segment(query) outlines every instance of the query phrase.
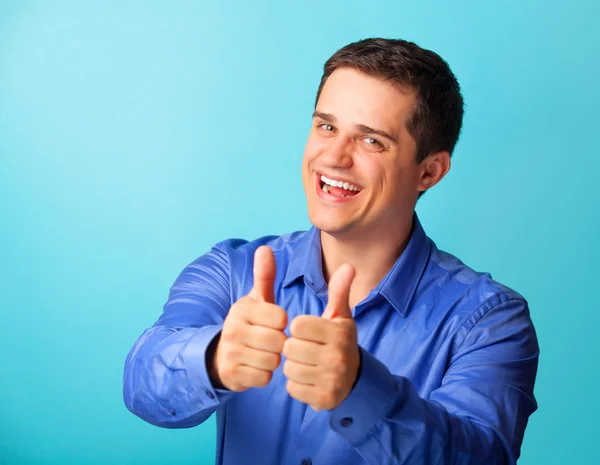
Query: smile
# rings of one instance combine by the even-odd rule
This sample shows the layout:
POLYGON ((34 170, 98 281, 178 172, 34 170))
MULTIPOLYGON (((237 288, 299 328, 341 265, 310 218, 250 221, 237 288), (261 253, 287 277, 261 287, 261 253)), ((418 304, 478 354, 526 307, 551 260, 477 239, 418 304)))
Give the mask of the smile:
POLYGON ((346 199, 354 197, 361 192, 363 188, 360 186, 347 180, 337 179, 319 173, 317 174, 318 180, 318 189, 320 196, 326 199, 333 200, 333 199, 338 200, 346 199))

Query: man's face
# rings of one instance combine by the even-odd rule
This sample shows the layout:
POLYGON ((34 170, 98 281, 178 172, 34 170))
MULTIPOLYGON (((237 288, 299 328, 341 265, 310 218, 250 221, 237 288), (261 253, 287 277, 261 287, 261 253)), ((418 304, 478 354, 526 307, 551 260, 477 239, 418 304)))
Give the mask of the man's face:
POLYGON ((419 167, 415 161, 416 143, 405 127, 405 123, 412 113, 415 102, 414 94, 408 92, 404 93, 388 83, 348 68, 339 68, 332 73, 323 87, 316 109, 309 137, 305 149, 303 163, 303 182, 307 198, 309 218, 316 227, 330 234, 360 237, 375 233, 394 233, 412 214, 417 199, 420 174, 419 167), (329 185, 343 183, 342 187, 329 185))

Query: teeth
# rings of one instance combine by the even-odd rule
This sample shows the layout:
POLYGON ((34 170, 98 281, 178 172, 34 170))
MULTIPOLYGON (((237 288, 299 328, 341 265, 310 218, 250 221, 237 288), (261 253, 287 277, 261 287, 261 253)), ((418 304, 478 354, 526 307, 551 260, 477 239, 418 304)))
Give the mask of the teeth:
MULTIPOLYGON (((347 182, 342 181, 338 181, 330 179, 323 175, 321 175, 321 179, 325 184, 330 186, 342 188, 346 190, 355 191, 360 191, 360 188, 351 184, 347 182)), ((327 192, 329 188, 325 191, 325 187, 324 187, 323 191, 327 192)))
POLYGON ((325 184, 323 187, 323 191, 327 193, 329 192, 329 185, 325 184))

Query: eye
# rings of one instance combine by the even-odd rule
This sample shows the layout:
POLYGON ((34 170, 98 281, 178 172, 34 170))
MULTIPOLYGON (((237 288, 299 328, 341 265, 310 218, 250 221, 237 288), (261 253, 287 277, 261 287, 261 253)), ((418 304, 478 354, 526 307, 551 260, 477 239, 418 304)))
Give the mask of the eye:
POLYGON ((333 126, 329 125, 331 124, 324 123, 318 124, 318 128, 323 130, 327 132, 330 132, 334 130, 333 126))
POLYGON ((369 145, 373 147, 382 148, 384 148, 384 145, 382 143, 375 139, 370 137, 365 137, 363 140, 369 145))

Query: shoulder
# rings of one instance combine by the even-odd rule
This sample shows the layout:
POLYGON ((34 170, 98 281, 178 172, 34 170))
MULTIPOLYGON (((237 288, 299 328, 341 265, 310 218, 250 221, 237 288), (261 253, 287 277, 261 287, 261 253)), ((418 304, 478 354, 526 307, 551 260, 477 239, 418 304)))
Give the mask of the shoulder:
POLYGON ((211 253, 217 253, 222 255, 224 261, 227 265, 227 271, 234 300, 248 293, 253 284, 253 268, 255 251, 261 246, 269 246, 274 254, 276 265, 275 287, 277 288, 283 281, 292 258, 297 247, 307 235, 309 231, 296 231, 282 235, 267 235, 251 240, 232 238, 222 241, 214 245, 211 253))
POLYGON ((489 272, 477 271, 452 254, 438 249, 431 240, 431 252, 411 306, 415 318, 430 331, 440 330, 443 335, 450 338, 455 353, 470 333, 474 339, 488 340, 482 334, 494 335, 520 333, 521 337, 535 342, 536 338, 527 300, 520 293, 508 286, 495 280, 489 272), (472 331, 479 327, 482 331, 472 331))
POLYGON ((231 238, 223 240, 213 245, 210 250, 201 255, 187 265, 181 275, 197 274, 201 271, 219 273, 225 277, 244 272, 245 268, 252 271, 254 254, 257 248, 263 245, 269 246, 273 251, 279 264, 279 256, 290 253, 298 242, 306 235, 307 231, 299 231, 279 236, 269 235, 250 240, 238 238, 231 238))
POLYGON ((495 280, 489 272, 477 271, 466 264, 454 255, 439 249, 438 249, 432 241, 432 248, 428 266, 428 270, 432 276, 440 282, 445 292, 449 292, 465 290, 469 289, 477 294, 481 300, 485 300, 495 294, 505 294, 511 298, 525 300, 523 296, 515 290, 495 280))
POLYGON ((259 247, 264 245, 270 247, 273 251, 276 257, 282 255, 289 254, 295 247, 306 235, 309 231, 297 231, 281 235, 267 235, 251 240, 236 238, 230 238, 217 243, 212 247, 235 261, 249 257, 253 257, 255 252, 259 247))
POLYGON ((459 315, 474 323, 492 309, 505 306, 518 307, 528 314, 528 304, 524 296, 512 288, 495 280, 489 272, 475 270, 453 255, 437 248, 432 240, 432 247, 429 261, 419 287, 426 289, 434 289, 430 295, 436 302, 438 306, 457 316, 459 315))

